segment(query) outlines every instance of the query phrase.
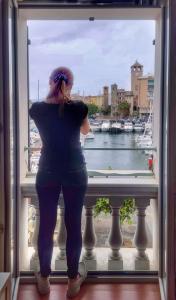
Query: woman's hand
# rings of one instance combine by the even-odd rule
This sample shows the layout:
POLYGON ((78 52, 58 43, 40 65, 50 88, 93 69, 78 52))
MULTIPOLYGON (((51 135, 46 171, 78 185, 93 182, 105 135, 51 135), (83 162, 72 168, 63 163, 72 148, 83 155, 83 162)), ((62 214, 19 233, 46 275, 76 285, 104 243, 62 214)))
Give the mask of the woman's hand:
POLYGON ((80 132, 85 135, 88 134, 89 131, 91 131, 91 129, 87 115, 85 119, 84 119, 80 129, 80 132))

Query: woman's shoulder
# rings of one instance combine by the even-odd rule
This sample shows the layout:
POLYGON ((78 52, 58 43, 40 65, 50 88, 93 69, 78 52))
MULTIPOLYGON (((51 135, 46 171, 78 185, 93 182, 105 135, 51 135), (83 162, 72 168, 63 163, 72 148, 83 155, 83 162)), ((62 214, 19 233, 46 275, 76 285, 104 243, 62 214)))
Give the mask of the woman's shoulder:
POLYGON ((82 121, 88 114, 88 107, 86 103, 81 100, 73 100, 74 104, 76 108, 75 110, 77 115, 77 117, 78 115, 80 120, 82 123, 82 121))
POLYGON ((82 100, 74 100, 76 99, 72 100, 72 98, 69 102, 73 104, 77 105, 83 102, 82 100))
POLYGON ((31 107, 30 105, 30 110, 32 108, 36 108, 44 104, 44 101, 35 101, 37 102, 32 102, 31 107))
POLYGON ((74 105, 78 107, 87 107, 87 105, 84 101, 80 100, 71 100, 71 101, 73 104, 74 105))
POLYGON ((43 101, 35 101, 37 102, 32 102, 32 103, 29 109, 29 114, 31 118, 34 118, 40 110, 39 108, 44 105, 43 101))

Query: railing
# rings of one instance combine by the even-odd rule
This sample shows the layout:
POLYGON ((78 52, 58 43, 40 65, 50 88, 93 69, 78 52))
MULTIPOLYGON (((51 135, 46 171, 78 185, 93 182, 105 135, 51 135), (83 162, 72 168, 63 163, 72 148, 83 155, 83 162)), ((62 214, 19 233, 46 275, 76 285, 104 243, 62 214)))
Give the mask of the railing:
MULTIPOLYGON (((136 176, 134 177, 141 176, 153 176, 153 174, 152 172, 142 171, 126 172, 115 172, 115 170, 92 170, 88 170, 89 176, 106 176, 104 177, 111 176, 127 176, 125 175, 132 176, 136 176)), ((106 151, 120 151, 118 150, 127 151, 144 151, 146 150, 152 152, 152 153, 157 151, 157 148, 155 147, 112 147, 114 148, 110 147, 83 147, 83 151, 97 151, 101 150, 106 151)), ((30 174, 31 170, 31 153, 34 151, 40 151, 41 149, 41 147, 26 147, 28 146, 24 147, 24 151, 28 151, 29 158, 28 163, 28 171, 30 174)))
MULTIPOLYGON (((86 263, 88 270, 97 270, 97 257, 95 253, 96 243, 96 232, 94 224, 93 209, 96 203, 98 197, 104 197, 109 198, 112 210, 111 217, 111 225, 110 225, 108 238, 109 252, 103 259, 107 261, 107 270, 124 270, 124 266, 126 263, 123 253, 122 245, 123 243, 123 236, 120 223, 119 211, 125 199, 130 197, 135 199, 137 222, 133 242, 136 252, 133 252, 134 260, 133 270, 151 270, 151 262, 147 254, 148 240, 148 236, 146 230, 146 210, 152 202, 154 211, 153 224, 153 256, 156 257, 156 266, 158 251, 157 244, 158 234, 157 221, 158 223, 157 209, 158 185, 155 178, 133 178, 131 177, 127 179, 114 177, 112 178, 89 178, 84 208, 85 208, 85 223, 83 235, 83 244, 84 252, 82 258, 86 263)), ((35 186, 35 182, 34 177, 26 177, 22 183, 21 181, 21 208, 22 206, 20 221, 21 235, 21 260, 22 264, 25 263, 26 257, 26 247, 28 247, 28 239, 24 238, 28 234, 27 207, 27 199, 30 199, 30 203, 35 209, 35 224, 34 231, 32 235, 32 247, 34 248, 34 252, 30 260, 30 270, 37 270, 39 265, 37 251, 37 240, 39 224, 39 214, 38 201, 35 186)), ((66 270, 66 230, 64 222, 64 207, 63 194, 60 195, 59 210, 59 227, 57 233, 57 238, 58 252, 55 259, 55 270, 66 270)))

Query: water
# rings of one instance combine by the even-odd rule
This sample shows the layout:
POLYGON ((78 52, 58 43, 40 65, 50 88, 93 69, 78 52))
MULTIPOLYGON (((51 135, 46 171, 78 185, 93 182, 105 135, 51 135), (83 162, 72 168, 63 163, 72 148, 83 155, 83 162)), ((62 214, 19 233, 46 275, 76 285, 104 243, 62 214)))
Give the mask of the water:
MULTIPOLYGON (((148 170, 148 159, 143 150, 133 151, 135 150, 110 150, 106 151, 100 150, 84 150, 84 153, 88 169, 110 169, 108 168, 119 170, 148 170)), ((136 134, 132 133, 111 134, 107 132, 94 132, 95 138, 85 141, 85 148, 92 147, 101 147, 105 148, 112 147, 110 148, 122 147, 126 148, 130 147, 133 148, 138 147, 135 141, 136 134)))

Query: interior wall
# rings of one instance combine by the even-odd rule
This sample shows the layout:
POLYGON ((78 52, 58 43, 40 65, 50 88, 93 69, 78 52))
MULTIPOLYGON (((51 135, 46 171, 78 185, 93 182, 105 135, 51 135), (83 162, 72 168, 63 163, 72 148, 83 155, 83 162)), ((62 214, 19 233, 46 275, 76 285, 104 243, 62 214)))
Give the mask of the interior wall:
POLYGON ((176 0, 167 0, 168 8, 168 12, 169 12, 167 21, 168 31, 168 58, 166 62, 168 66, 168 76, 166 79, 167 99, 166 97, 167 104, 167 108, 166 115, 167 113, 166 124, 166 135, 167 133, 166 146, 167 150, 165 158, 166 158, 166 172, 165 181, 166 197, 165 201, 167 208, 167 217, 165 227, 166 235, 166 257, 167 279, 167 296, 169 300, 175 300, 176 290, 176 224, 176 160, 176 0))
POLYGON ((3 49, 2 44, 3 46, 2 39, 2 33, 3 35, 2 28, 2 1, 0 1, 0 67, 1 65, 0 72, 0 271, 1 273, 4 269, 4 232, 5 222, 4 218, 5 216, 4 197, 5 199, 4 190, 4 135, 3 124, 4 122, 3 117, 4 119, 3 112, 3 49))

